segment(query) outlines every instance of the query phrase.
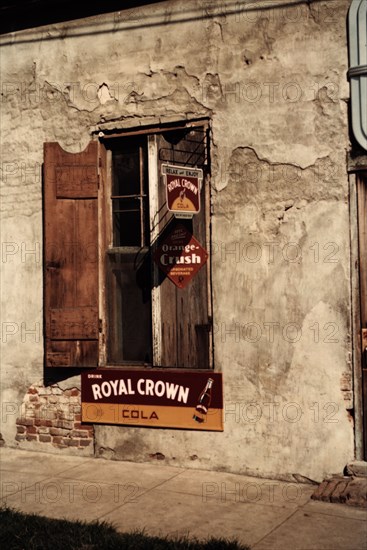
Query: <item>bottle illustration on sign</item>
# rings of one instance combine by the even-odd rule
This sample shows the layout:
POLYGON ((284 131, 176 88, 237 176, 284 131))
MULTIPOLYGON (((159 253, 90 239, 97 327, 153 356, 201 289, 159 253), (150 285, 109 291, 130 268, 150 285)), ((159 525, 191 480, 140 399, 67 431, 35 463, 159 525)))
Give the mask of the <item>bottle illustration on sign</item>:
POLYGON ((205 418, 211 403, 211 398, 212 388, 214 381, 212 378, 208 378, 207 382, 204 388, 200 394, 198 400, 193 417, 194 421, 201 423, 205 421, 205 418))

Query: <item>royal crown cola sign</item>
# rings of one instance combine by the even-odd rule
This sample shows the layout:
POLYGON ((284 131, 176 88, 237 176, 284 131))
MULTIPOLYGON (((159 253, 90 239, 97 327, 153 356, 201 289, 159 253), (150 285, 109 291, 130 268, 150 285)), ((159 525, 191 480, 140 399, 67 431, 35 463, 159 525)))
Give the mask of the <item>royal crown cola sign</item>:
POLYGON ((190 217, 200 212, 200 196, 201 184, 203 177, 203 172, 201 169, 176 166, 174 165, 162 164, 162 174, 164 175, 166 188, 167 207, 170 212, 173 212, 176 217, 190 217))

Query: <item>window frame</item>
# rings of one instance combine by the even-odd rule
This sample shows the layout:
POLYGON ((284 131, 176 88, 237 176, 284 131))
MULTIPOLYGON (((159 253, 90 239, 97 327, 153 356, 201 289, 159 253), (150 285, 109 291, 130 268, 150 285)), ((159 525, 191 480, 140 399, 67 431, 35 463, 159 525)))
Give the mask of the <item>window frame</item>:
MULTIPOLYGON (((135 138, 141 135, 147 135, 147 175, 148 181, 150 245, 153 249, 160 233, 160 227, 155 218, 159 208, 159 188, 160 182, 158 136, 168 131, 202 128, 206 135, 206 153, 208 157, 208 171, 202 182, 205 200, 200 208, 205 209, 205 228, 206 242, 201 244, 208 252, 206 284, 207 284, 207 305, 210 324, 208 343, 208 349, 209 365, 202 370, 214 370, 213 314, 212 291, 211 240, 211 213, 210 160, 209 144, 207 140, 210 128, 208 119, 164 126, 148 127, 144 129, 116 132, 103 135, 99 134, 100 161, 99 166, 100 179, 99 208, 99 302, 100 320, 99 367, 118 368, 145 367, 162 368, 162 312, 161 291, 159 283, 159 267, 152 261, 151 318, 152 364, 128 361, 117 364, 108 361, 108 345, 109 329, 107 284, 107 254, 114 249, 113 242, 112 200, 111 200, 113 176, 112 153, 108 147, 108 143, 119 138, 135 138)), ((179 370, 192 370, 179 365, 179 370)), ((195 371, 203 369, 194 368, 195 371)))

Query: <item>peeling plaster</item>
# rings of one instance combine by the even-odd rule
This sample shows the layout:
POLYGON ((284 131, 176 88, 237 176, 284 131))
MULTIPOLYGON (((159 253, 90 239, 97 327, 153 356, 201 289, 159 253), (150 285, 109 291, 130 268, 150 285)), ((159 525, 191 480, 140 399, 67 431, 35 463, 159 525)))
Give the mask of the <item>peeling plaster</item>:
POLYGON ((100 102, 103 105, 109 101, 117 101, 115 97, 111 95, 109 88, 110 87, 106 84, 104 83, 99 87, 97 95, 100 102))
POLYGON ((272 199, 270 204, 274 205, 275 200, 309 201, 328 198, 338 200, 346 198, 346 189, 341 185, 337 185, 338 177, 342 176, 340 169, 328 155, 316 158, 312 164, 304 166, 294 163, 282 163, 262 157, 253 147, 239 146, 232 150, 228 159, 224 164, 227 168, 225 174, 218 171, 219 178, 214 176, 213 181, 215 189, 221 193, 221 202, 227 217, 233 205, 239 200, 249 203, 253 202, 264 201, 264 193, 271 193, 272 199), (237 195, 228 204, 223 198, 222 193, 229 185, 238 187, 237 195))

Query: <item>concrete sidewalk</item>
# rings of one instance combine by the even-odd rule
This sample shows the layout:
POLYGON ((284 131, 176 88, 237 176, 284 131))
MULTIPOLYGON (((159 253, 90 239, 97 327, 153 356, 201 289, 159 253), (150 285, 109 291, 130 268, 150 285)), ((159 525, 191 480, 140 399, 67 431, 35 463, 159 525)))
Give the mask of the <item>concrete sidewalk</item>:
POLYGON ((367 546, 367 515, 365 510, 344 505, 311 501, 310 497, 316 486, 262 479, 224 473, 171 467, 161 463, 141 464, 68 456, 1 448, 1 501, 19 510, 56 518, 77 519, 89 521, 98 519, 111 522, 120 532, 143 528, 152 535, 187 535, 205 538, 210 536, 235 538, 257 550, 365 550, 367 546))

